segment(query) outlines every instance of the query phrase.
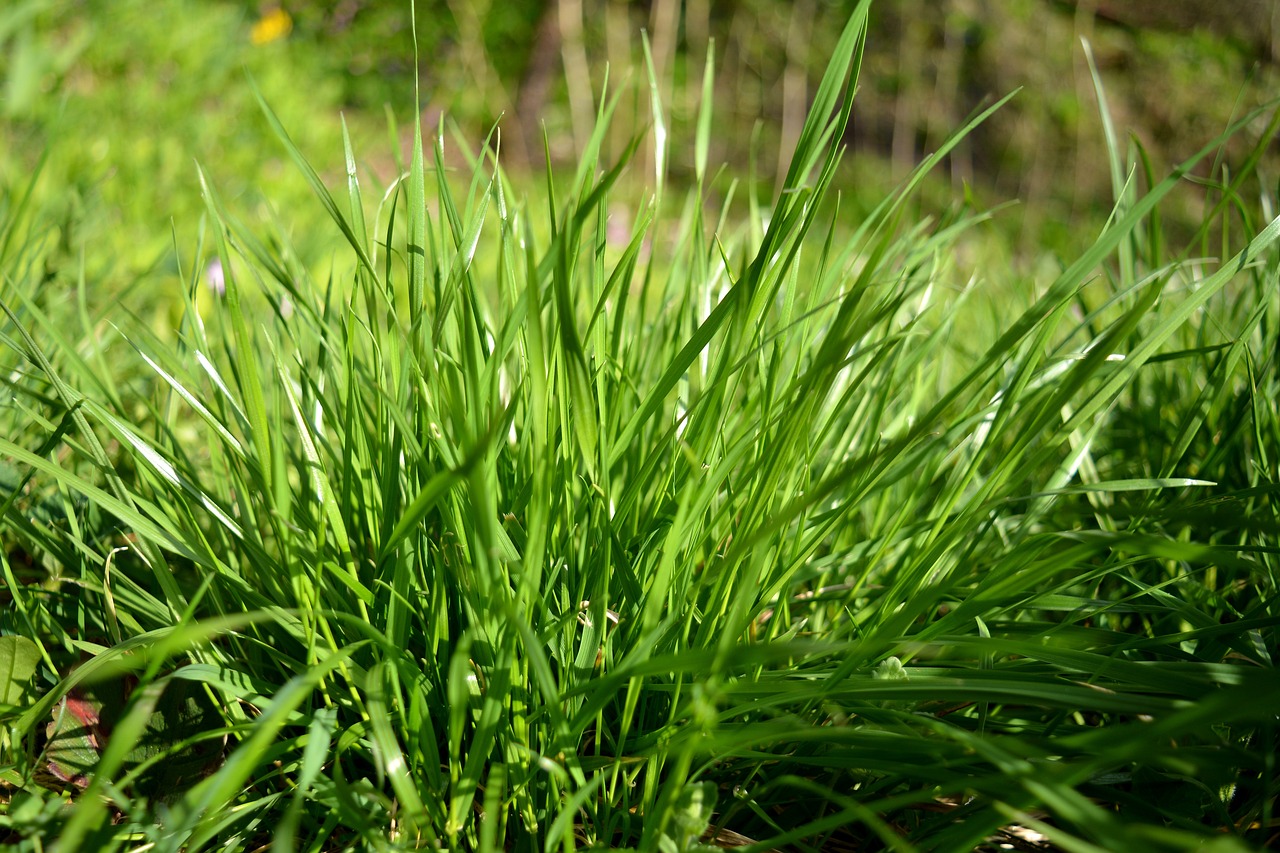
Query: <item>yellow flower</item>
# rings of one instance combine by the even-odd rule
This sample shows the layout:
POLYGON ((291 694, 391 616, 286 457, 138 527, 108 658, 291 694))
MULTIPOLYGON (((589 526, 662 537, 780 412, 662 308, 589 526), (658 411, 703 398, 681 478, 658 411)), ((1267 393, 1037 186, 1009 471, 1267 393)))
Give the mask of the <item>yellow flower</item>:
POLYGON ((292 29, 292 20, 290 16, 283 8, 276 6, 265 12, 253 25, 251 31, 251 42, 255 45, 263 45, 287 36, 292 29))

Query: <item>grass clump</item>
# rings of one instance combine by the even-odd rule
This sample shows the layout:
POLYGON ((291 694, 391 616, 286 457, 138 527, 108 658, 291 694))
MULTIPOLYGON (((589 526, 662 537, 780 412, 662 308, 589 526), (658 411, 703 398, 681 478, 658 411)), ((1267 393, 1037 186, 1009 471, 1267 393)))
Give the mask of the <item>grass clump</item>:
POLYGON ((208 237, 183 264, 186 307, 176 347, 161 346, 139 322, 108 332, 37 297, 41 243, 21 204, 7 208, 0 241, 5 305, 4 554, 4 832, 14 849, 134 848, 688 850, 715 843, 757 849, 972 849, 1003 835, 1035 832, 1066 849, 1255 849, 1274 832, 1277 438, 1277 222, 1245 224, 1252 238, 1216 260, 1178 256, 1159 239, 1158 204, 1192 164, 1140 194, 1116 146, 1117 206, 1092 247, 1014 313, 984 310, 980 282, 957 282, 950 253, 982 214, 911 223, 909 193, 946 146, 850 233, 830 185, 852 109, 868 3, 860 3, 843 34, 772 208, 745 185, 708 213, 710 98, 698 122, 696 184, 681 202, 662 184, 663 103, 653 98, 658 170, 627 236, 611 236, 609 210, 630 159, 600 160, 610 100, 570 184, 548 181, 548 210, 528 206, 487 152, 460 184, 416 140, 408 170, 375 205, 364 198, 349 142, 345 191, 334 197, 267 112, 345 240, 345 274, 315 283, 278 234, 266 239, 237 222, 207 181, 208 237), (213 257, 224 272, 225 299, 202 313, 195 297, 213 257), (748 196, 741 226, 731 200, 748 196))

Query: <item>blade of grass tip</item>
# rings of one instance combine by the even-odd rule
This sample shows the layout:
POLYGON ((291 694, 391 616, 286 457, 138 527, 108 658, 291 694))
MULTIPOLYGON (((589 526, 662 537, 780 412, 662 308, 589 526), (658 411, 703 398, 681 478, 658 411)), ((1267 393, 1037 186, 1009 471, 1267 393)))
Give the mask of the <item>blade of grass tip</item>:
POLYGON ((920 436, 936 428, 937 419, 945 412, 975 383, 980 381, 1005 360, 1006 354, 1014 349, 1015 345, 1083 284, 1090 274, 1175 186, 1179 185, 1186 174, 1224 139, 1240 131, 1262 111, 1254 110, 1175 168, 1166 178, 1135 202, 1125 215, 1104 230, 1090 247, 1057 276, 1041 297, 1001 334, 967 374, 953 385, 925 414, 918 418, 910 436, 920 436))
POLYGON ((877 224, 884 221, 896 221, 907 201, 927 175, 933 171, 950 153, 955 147, 996 112, 1020 93, 1021 89, 1014 89, 984 109, 975 111, 960 129, 949 135, 942 145, 921 162, 912 172, 907 181, 895 192, 892 202, 886 206, 877 208, 877 212, 882 214, 882 218, 875 220, 877 224))
POLYGON ((749 230, 748 246, 760 246, 763 240, 765 225, 764 217, 762 213, 764 207, 760 200, 759 185, 760 180, 758 164, 763 126, 763 121, 757 120, 753 126, 748 148, 747 194, 747 214, 749 230))
POLYGON ((265 99, 251 75, 246 74, 248 83, 269 125, 330 217, 335 223, 346 240, 355 252, 360 263, 370 274, 376 276, 376 271, 366 251, 365 245, 357 235, 351 224, 342 213, 322 180, 304 156, 265 99))
MULTIPOLYGON (((1121 213, 1130 207, 1133 193, 1132 184, 1127 177, 1103 82, 1097 68, 1089 40, 1081 38, 1082 44, 1094 89, 1106 147, 1116 213, 1121 213)), ((1122 287, 1136 281, 1135 254, 1136 228, 1129 237, 1121 242, 1118 248, 1119 256, 1118 260, 1122 287)))
POLYGON ((243 397, 250 430, 249 440, 257 452, 264 495, 274 495, 273 479, 274 475, 272 442, 258 362, 242 303, 240 290, 227 240, 227 226, 221 203, 202 169, 197 164, 197 171, 211 221, 215 224, 216 242, 225 285, 224 298, 233 333, 237 379, 243 397))
POLYGON ((1030 498, 1095 493, 1112 493, 1136 491, 1147 491, 1174 488, 1217 485, 1217 482, 1187 478, 1167 477, 1161 478, 1124 479, 1097 482, 1083 485, 1067 487, 1006 498, 1007 502, 1021 501, 1030 498))
POLYGON ((585 145, 578 155, 578 164, 572 186, 572 193, 580 198, 594 177, 599 164, 600 152, 617 105, 621 99, 622 92, 618 91, 611 96, 607 96, 608 75, 606 70, 605 84, 602 88, 600 101, 592 131, 585 145))
POLYGON ((446 164, 444 142, 444 120, 442 116, 432 136, 433 171, 437 192, 438 214, 442 223, 441 236, 445 234, 444 225, 448 226, 448 234, 453 235, 455 247, 460 241, 463 230, 463 216, 459 209, 448 179, 451 170, 446 164))
MULTIPOLYGON (((382 285, 382 295, 388 306, 387 311, 394 313, 395 303, 395 287, 391 282, 392 260, 396 254, 389 248, 393 245, 392 237, 396 232, 394 226, 396 211, 404 182, 408 177, 407 172, 401 172, 384 191, 375 213, 373 231, 375 239, 372 248, 373 252, 372 259, 377 262, 377 250, 380 244, 387 249, 382 260, 383 278, 379 281, 382 285), (388 227, 385 231, 381 225, 384 210, 387 211, 388 227), (384 242, 378 243, 377 234, 386 234, 384 242)), ((377 314, 370 314, 371 319, 377 317, 377 314)))
MULTIPOLYGON (((357 169, 345 116, 341 116, 341 124, 348 188, 352 232, 361 245, 369 252, 368 239, 361 193, 357 173, 357 169)), ((366 266, 366 271, 375 270, 370 252, 369 262, 366 266)))
POLYGON ((187 403, 232 452, 241 459, 247 458, 246 452, 240 442, 226 427, 191 391, 144 352, 126 336, 125 340, 129 342, 147 366, 169 386, 183 401, 187 403))
POLYGON ((642 31, 642 46, 648 80, 654 139, 653 153, 654 157, 654 180, 655 207, 660 209, 665 183, 668 135, 660 88, 656 73, 647 32, 642 31))
POLYGON ((201 350, 196 350, 194 354, 197 363, 211 381, 221 397, 230 408, 231 413, 242 431, 247 435, 252 433, 252 426, 247 415, 212 360, 201 350))
MULTIPOLYGON (((494 182, 498 180, 497 165, 501 143, 501 131, 499 123, 496 121, 490 128, 481 145, 478 153, 473 153, 465 144, 465 140, 456 140, 461 152, 472 171, 465 200, 464 219, 468 220, 474 216, 474 206, 479 198, 487 204, 488 198, 492 194, 494 182), (491 158, 494 164, 487 180, 485 166, 491 158), (481 198, 481 184, 487 182, 481 198)), ((461 135, 461 130, 455 124, 453 128, 456 137, 461 135)))
MULTIPOLYGON (((1154 208, 1147 220, 1144 262, 1149 269, 1158 269, 1164 264, 1165 246, 1165 231, 1160 209, 1154 208)), ((1146 149, 1138 139, 1134 138, 1130 140, 1135 149, 1142 169, 1142 173, 1146 187, 1155 186, 1158 181, 1154 164, 1146 149)))
POLYGON ((429 377, 434 373, 435 354, 433 339, 423 337, 431 332, 431 323, 427 317, 426 285, 427 267, 427 214, 425 194, 425 172, 421 120, 415 122, 408 181, 407 206, 407 247, 409 274, 409 324, 413 331, 410 343, 410 351, 416 361, 429 377))
POLYGON ((179 471, 170 460, 140 437, 123 421, 90 400, 87 404, 95 417, 105 424, 114 434, 132 449, 138 458, 167 483, 194 498, 224 527, 237 539, 243 539, 243 534, 240 525, 229 516, 211 496, 179 471))
POLYGON ((396 119, 391 103, 389 101, 384 104, 384 115, 387 125, 387 140, 390 148, 396 173, 400 176, 406 172, 400 138, 399 124, 396 119))
MULTIPOLYGON (((631 444, 640 427, 658 412, 667 396, 701 352, 734 312, 738 301, 743 298, 743 291, 758 282, 778 243, 783 237, 781 225, 795 206, 804 203, 794 194, 783 193, 778 200, 773 220, 747 274, 741 277, 687 341, 649 392, 640 408, 633 414, 614 441, 609 467, 614 468, 630 451, 631 444)), ((843 102, 837 101, 841 88, 847 79, 857 77, 869 0, 861 0, 846 25, 817 93, 814 103, 799 136, 786 182, 787 187, 797 187, 816 163, 823 142, 832 136, 834 124, 831 113, 840 105, 839 121, 846 121, 852 106, 853 88, 851 84, 843 102)))
MULTIPOLYGON (((457 230, 453 233, 457 248, 447 273, 445 289, 436 311, 435 334, 437 340, 442 340, 444 324, 451 315, 454 302, 470 279, 470 271, 487 216, 490 193, 487 192, 464 230, 462 219, 446 186, 441 186, 441 206, 450 222, 456 223, 457 230)), ((462 317, 458 321, 465 324, 468 318, 462 317)), ((473 306, 475 299, 468 299, 473 306)), ((492 179, 489 185, 490 191, 493 185, 492 179)), ((473 291, 469 296, 474 297, 473 291)))
POLYGON ((704 64, 703 84, 695 138, 695 175, 700 197, 704 184, 710 139, 714 98, 715 40, 711 38, 708 42, 704 64))
MULTIPOLYGON (((378 295, 385 310, 385 316, 380 317, 378 312, 371 311, 368 318, 372 322, 377 320, 374 340, 383 344, 385 363, 390 373, 390 388, 399 389, 398 372, 403 363, 398 355, 402 344, 401 335, 386 335, 387 328, 399 329, 398 290, 393 274, 393 262, 397 255, 392 249, 396 233, 397 210, 401 196, 408 194, 403 191, 404 182, 408 177, 406 172, 385 193, 375 219, 375 232, 384 234, 383 245, 387 248, 384 254, 382 286, 378 295), (387 211, 387 223, 384 231, 379 225, 383 210, 387 211)), ((372 295, 369 304, 374 304, 372 295)))
MULTIPOLYGON (((205 255, 205 247, 207 216, 201 214, 197 228, 197 241, 193 255, 194 261, 191 267, 189 276, 181 278, 181 243, 176 222, 170 222, 170 236, 173 254, 178 265, 180 278, 184 283, 181 293, 182 297, 182 313, 177 335, 176 352, 180 358, 184 358, 191 349, 208 348, 204 333, 203 322, 196 303, 200 292, 201 262, 205 255)), ((171 397, 170 404, 172 414, 173 402, 171 397)))
MULTIPOLYGON (((587 326, 584 337, 590 338, 595 325, 606 312, 608 300, 614 292, 618 293, 618 313, 625 314, 626 301, 644 239, 654 219, 655 211, 651 204, 646 204, 635 225, 632 238, 615 264, 614 268, 601 292, 587 326), (623 282, 628 283, 627 287, 621 286, 623 282)), ((621 348, 623 328, 619 323, 615 323, 615 328, 610 339, 609 354, 613 359, 617 359, 621 348)))
POLYGON ((775 209, 775 220, 782 205, 791 203, 785 196, 785 189, 795 190, 801 188, 816 163, 822 147, 820 140, 830 135, 832 129, 832 116, 840 102, 841 90, 845 90, 844 102, 851 106, 859 71, 870 0, 860 0, 848 19, 817 89, 809 112, 799 134, 788 171, 783 184, 784 190, 775 209))
MULTIPOLYGON (((609 191, 630 163, 641 142, 643 137, 637 135, 630 140, 615 164, 606 171, 583 201, 576 207, 572 221, 575 231, 580 233, 586 226, 598 205, 602 204, 609 191)), ((654 203, 656 208, 656 198, 654 203)))
POLYGON ((1217 272, 1200 283, 1190 296, 1176 305, 1161 320, 1125 357, 1120 366, 1072 415, 1062 426, 1067 433, 1078 428, 1104 406, 1129 383, 1158 347, 1167 340, 1252 260, 1257 259, 1280 237, 1280 217, 1276 217, 1240 252, 1217 272))
POLYGON ((471 465, 478 461, 479 454, 474 454, 458 468, 441 471, 432 476, 409 504, 404 513, 384 541, 379 551, 378 561, 380 565, 409 534, 429 511, 448 495, 449 491, 464 480, 471 465))
POLYGON ((550 228, 550 236, 553 241, 558 235, 558 204, 555 190, 554 173, 550 151, 550 142, 545 122, 542 126, 542 131, 544 154, 544 173, 546 185, 547 207, 547 222, 550 228))
MULTIPOLYGON (((566 355, 573 423, 564 425, 573 434, 591 482, 599 482, 597 454, 599 438, 598 431, 600 415, 599 406, 591 389, 591 370, 587 363, 587 357, 578 333, 575 307, 577 303, 572 288, 576 273, 576 251, 568 239, 572 232, 565 231, 554 248, 558 259, 556 272, 552 276, 556 312, 559 318, 559 341, 566 355)), ((594 206, 602 196, 593 192, 587 201, 594 206)), ((610 181, 617 177, 617 167, 605 178, 610 181)), ((574 231, 581 227, 577 224, 575 215, 574 231)))
POLYGON ((1274 99, 1264 105, 1263 110, 1269 109, 1273 111, 1268 124, 1257 137, 1257 141, 1212 209, 1205 217, 1193 237, 1188 241, 1182 253, 1183 258, 1196 246, 1204 243, 1214 222, 1218 221, 1233 199, 1238 198, 1243 184, 1248 178, 1256 173, 1258 164, 1263 156, 1270 150, 1277 133, 1280 133, 1280 99, 1274 99))

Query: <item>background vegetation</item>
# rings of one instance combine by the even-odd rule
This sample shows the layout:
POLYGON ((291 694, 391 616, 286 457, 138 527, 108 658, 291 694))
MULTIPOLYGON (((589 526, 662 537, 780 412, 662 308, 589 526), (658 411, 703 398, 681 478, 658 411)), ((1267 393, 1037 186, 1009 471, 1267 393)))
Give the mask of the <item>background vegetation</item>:
MULTIPOLYGON (((385 185, 409 147, 414 73, 407 5, 393 0, 269 3, 19 0, 0 14, 0 75, 4 83, 1 175, 9 189, 45 155, 48 180, 38 188, 63 210, 68 245, 100 244, 94 278, 112 280, 114 293, 156 265, 171 275, 171 226, 187 241, 202 208, 191 167, 196 160, 249 215, 268 220, 264 199, 307 216, 304 187, 273 146, 242 82, 247 69, 307 152, 337 151, 336 113, 344 112, 363 165, 385 185), (388 110, 399 129, 396 143, 386 138, 388 110)), ((1185 158, 1277 88, 1270 3, 1238 2, 1224 15, 1216 3, 1089 3, 908 0, 884 5, 873 17, 859 108, 848 133, 853 152, 840 179, 855 205, 884 194, 978 107, 1017 89, 1017 97, 957 147, 924 197, 925 209, 935 213, 967 190, 987 206, 1017 200, 995 223, 1017 260, 1078 251, 1112 202, 1104 139, 1079 39, 1090 40, 1120 135, 1134 133, 1159 173, 1185 158)), ((701 67, 712 38, 718 55, 716 126, 709 159, 745 170, 755 150, 755 174, 771 187, 781 171, 848 6, 834 0, 803 0, 797 5, 753 0, 722 0, 450 2, 420 3, 422 122, 430 134, 443 113, 462 128, 464 139, 481 139, 502 115, 505 165, 518 171, 542 165, 544 129, 555 162, 571 161, 586 139, 606 66, 616 88, 642 66, 639 29, 647 29, 673 133, 688 134, 701 90, 701 67)), ((634 87, 612 130, 611 153, 618 154, 647 118, 644 87, 634 87)), ((1179 192, 1165 215, 1183 237, 1199 224, 1203 195, 1179 192)), ((326 251, 299 222, 295 235, 302 256, 314 262, 326 251)), ((1247 144, 1239 141, 1199 168, 1205 178, 1216 162, 1239 162, 1247 144)), ((692 156, 680 149, 670 152, 673 176, 688 180, 692 156)), ((1258 165, 1261 182, 1276 180, 1275 154, 1269 150, 1258 165)), ((152 304, 164 294, 159 285, 146 295, 152 304)), ((322 158, 325 174, 341 171, 322 158)))

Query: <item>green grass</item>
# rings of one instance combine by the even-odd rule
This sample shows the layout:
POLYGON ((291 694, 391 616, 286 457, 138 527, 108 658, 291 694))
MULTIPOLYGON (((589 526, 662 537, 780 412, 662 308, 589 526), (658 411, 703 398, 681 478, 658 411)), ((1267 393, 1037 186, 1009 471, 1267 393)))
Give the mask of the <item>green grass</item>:
MULTIPOLYGON (((181 312, 181 299, 173 292, 175 244, 185 250, 196 242, 203 204, 192 166, 198 161, 245 219, 261 230, 288 211, 293 249, 312 266, 326 260, 333 244, 324 236, 322 211, 311 212, 309 191, 277 147, 245 80, 247 72, 270 98, 301 143, 328 151, 341 147, 341 132, 334 118, 344 105, 342 92, 319 49, 299 39, 252 43, 255 15, 242 3, 124 0, 90 10, 71 0, 15 0, 0 11, 0 136, 5 154, 0 169, 0 199, 18 195, 38 165, 44 178, 33 187, 42 225, 67 258, 51 263, 55 291, 75 282, 75 269, 83 261, 88 282, 87 305, 97 315, 119 300, 146 316, 158 331, 171 329, 181 312)), ((387 119, 378 111, 351 117, 355 138, 385 147, 387 119)))
MULTIPOLYGON (((832 185, 861 57, 863 2, 841 38, 772 208, 747 181, 717 210, 707 205, 712 104, 705 98, 695 137, 696 183, 686 194, 655 172, 624 239, 610 238, 609 216, 638 165, 601 158, 612 107, 606 103, 576 172, 526 192, 486 153, 463 175, 443 169, 442 140, 417 140, 408 169, 386 195, 365 196, 348 142, 346 186, 328 190, 263 100, 264 111, 344 241, 331 277, 315 280, 287 237, 244 225, 201 173, 208 218, 195 245, 178 245, 184 309, 174 345, 160 341, 145 320, 101 325, 86 307, 41 295, 50 226, 16 192, 0 213, 3 374, 3 738, 1 830, 12 849, 589 849, 690 850, 714 840, 753 849, 970 850, 1022 826, 1065 850, 1259 850, 1275 835, 1280 411, 1279 221, 1258 221, 1250 203, 1213 211, 1192 256, 1162 239, 1159 204, 1192 165, 1148 184, 1113 142, 1116 209, 1090 249, 1046 281, 1020 283, 1025 305, 983 296, 1000 272, 962 279, 952 253, 986 215, 962 209, 941 222, 911 220, 911 192, 945 147, 862 222, 848 223, 832 185), (200 307, 212 258, 226 271, 225 298, 200 307)), ((667 126, 655 96, 653 128, 667 126)))

